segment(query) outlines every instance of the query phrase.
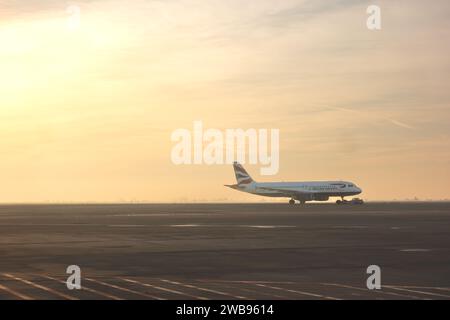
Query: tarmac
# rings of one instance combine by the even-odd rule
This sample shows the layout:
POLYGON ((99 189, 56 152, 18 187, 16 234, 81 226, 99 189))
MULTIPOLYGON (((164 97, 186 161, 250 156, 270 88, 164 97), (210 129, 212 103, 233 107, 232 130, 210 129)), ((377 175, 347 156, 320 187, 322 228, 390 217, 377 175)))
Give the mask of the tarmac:
POLYGON ((367 203, 362 205, 309 204, 292 206, 282 203, 236 204, 113 204, 79 205, 0 205, 0 299, 208 299, 407 299, 450 299, 450 202, 395 202, 390 203, 367 203), (65 281, 70 275, 65 272, 69 265, 78 265, 81 270, 81 290, 68 290, 65 281), (381 289, 369 290, 366 285, 369 265, 378 265, 381 271, 381 289))

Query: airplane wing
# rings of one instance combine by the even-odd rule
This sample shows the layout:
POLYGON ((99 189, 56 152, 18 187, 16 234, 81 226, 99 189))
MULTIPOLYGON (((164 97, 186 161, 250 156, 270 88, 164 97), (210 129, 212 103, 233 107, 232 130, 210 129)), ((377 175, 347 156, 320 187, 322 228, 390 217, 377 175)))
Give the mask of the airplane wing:
POLYGON ((305 195, 309 195, 314 194, 314 192, 293 190, 286 188, 287 189, 281 188, 262 187, 257 187, 260 189, 271 191, 281 192, 292 196, 305 195))

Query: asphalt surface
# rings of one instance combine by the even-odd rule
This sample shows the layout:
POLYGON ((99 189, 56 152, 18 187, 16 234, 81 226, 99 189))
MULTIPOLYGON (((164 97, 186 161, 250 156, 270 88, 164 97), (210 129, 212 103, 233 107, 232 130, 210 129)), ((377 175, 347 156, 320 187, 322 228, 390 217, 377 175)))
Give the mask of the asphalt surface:
POLYGON ((313 204, 290 206, 286 204, 201 204, 67 205, 0 205, 0 299, 450 299, 450 203, 369 203, 362 205, 313 204), (67 290, 65 283, 67 278, 66 269, 68 265, 79 265, 82 275, 82 290, 67 290), (369 265, 378 265, 381 269, 381 290, 368 290, 366 286, 367 275, 366 270, 369 265))

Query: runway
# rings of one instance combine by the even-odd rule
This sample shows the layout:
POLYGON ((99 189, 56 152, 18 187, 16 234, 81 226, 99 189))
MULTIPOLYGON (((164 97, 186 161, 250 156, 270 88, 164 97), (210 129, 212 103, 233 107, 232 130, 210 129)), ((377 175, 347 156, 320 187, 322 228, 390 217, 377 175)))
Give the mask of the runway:
POLYGON ((205 299, 450 299, 450 203, 406 203, 368 203, 361 205, 312 204, 291 206, 287 204, 128 204, 106 205, 0 205, 0 299, 205 299), (82 290, 67 290, 65 282, 68 276, 65 272, 68 265, 79 265, 82 273, 82 290), (368 290, 366 268, 370 265, 378 265, 381 269, 382 290, 368 290))

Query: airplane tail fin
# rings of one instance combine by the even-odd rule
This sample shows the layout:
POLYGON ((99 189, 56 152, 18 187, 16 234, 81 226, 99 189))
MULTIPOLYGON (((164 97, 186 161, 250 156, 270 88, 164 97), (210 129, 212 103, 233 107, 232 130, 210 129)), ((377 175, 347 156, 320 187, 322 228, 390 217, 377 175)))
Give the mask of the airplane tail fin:
POLYGON ((254 181, 244 168, 242 165, 237 162, 234 162, 233 165, 234 170, 238 186, 245 186, 254 182, 254 181))

